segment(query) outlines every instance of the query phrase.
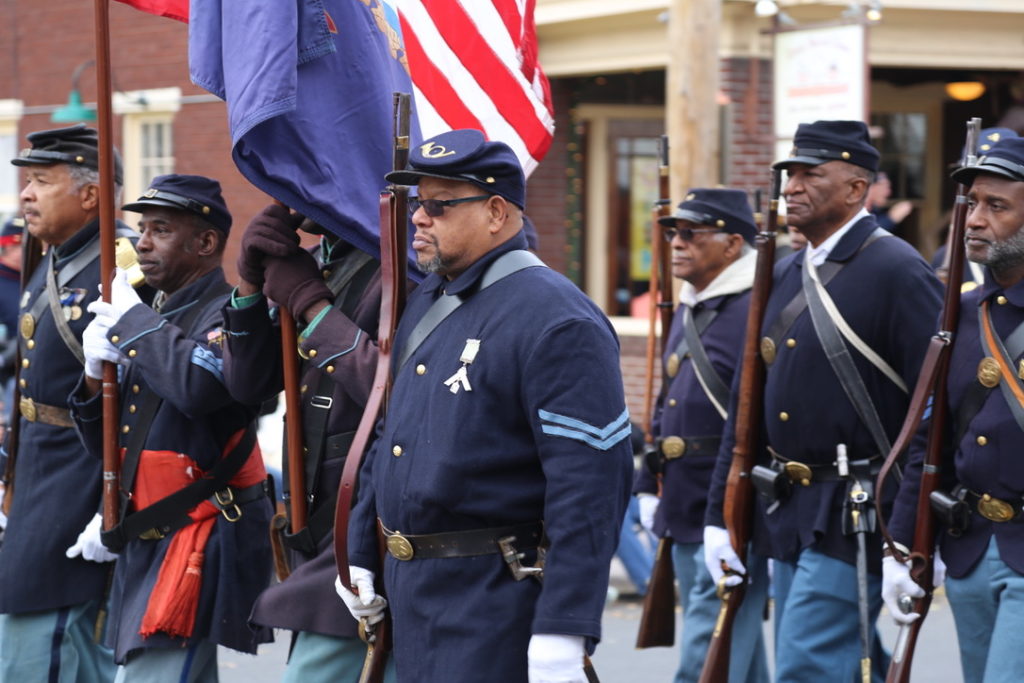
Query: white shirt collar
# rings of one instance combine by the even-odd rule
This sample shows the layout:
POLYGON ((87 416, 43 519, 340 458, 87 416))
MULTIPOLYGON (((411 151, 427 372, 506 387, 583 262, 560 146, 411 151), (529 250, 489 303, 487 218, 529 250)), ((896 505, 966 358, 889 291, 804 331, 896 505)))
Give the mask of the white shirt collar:
POLYGON ((871 214, 863 207, 859 212, 838 230, 831 235, 817 247, 812 246, 809 242, 805 249, 806 253, 805 259, 809 259, 816 267, 820 266, 824 263, 831 252, 845 234, 851 229, 853 225, 864 217, 871 214))

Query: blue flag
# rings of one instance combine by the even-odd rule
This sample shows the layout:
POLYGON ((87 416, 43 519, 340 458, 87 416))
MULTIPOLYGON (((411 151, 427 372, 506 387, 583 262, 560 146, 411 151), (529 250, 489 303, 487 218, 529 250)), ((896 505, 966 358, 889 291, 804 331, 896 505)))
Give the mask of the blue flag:
MULTIPOLYGON (((393 92, 412 92, 394 0, 206 0, 192 3, 189 34, 191 81, 227 101, 233 160, 243 175, 255 186, 364 251, 380 256, 378 194, 386 185, 383 176, 392 168, 393 92)), ((421 139, 413 116, 412 143, 421 139)))

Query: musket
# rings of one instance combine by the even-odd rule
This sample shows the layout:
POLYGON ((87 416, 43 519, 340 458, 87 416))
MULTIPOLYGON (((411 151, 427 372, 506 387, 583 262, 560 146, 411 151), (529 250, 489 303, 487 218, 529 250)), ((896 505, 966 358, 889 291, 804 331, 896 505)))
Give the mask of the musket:
MULTIPOLYGON (((755 239, 756 267, 747 318, 735 422, 735 445, 724 494, 723 515, 732 546, 741 562, 746 562, 748 544, 752 531, 754 507, 754 494, 750 473, 756 461, 763 418, 765 367, 759 350, 761 330, 767 304, 772 289, 781 174, 774 168, 771 173, 771 192, 767 222, 761 226, 755 239)), ((745 594, 746 580, 735 586, 725 586, 724 578, 719 584, 718 593, 722 602, 712 634, 700 679, 700 683, 726 683, 728 679, 732 627, 745 594)))
MULTIPOLYGON (((21 344, 19 341, 15 357, 15 378, 10 421, 5 435, 7 456, 3 477, 5 489, 1 508, 4 515, 9 514, 14 495, 16 462, 20 429, 20 400, 21 396, 19 382, 21 365, 21 344)), ((22 262, 20 276, 20 291, 24 293, 31 276, 43 259, 42 243, 28 231, 26 226, 22 241, 22 262)), ((10 333, 20 334, 17 330, 10 333)))
MULTIPOLYGON (((923 597, 913 599, 907 611, 913 611, 921 615, 910 624, 901 626, 886 679, 888 683, 905 683, 909 681, 913 654, 918 636, 932 599, 936 527, 929 496, 940 487, 940 469, 945 441, 945 430, 949 419, 948 394, 948 371, 960 314, 960 302, 965 252, 964 237, 967 212, 967 187, 960 183, 957 188, 948 252, 949 260, 943 310, 938 332, 930 340, 908 411, 900 432, 877 477, 876 492, 876 507, 880 530, 892 554, 900 561, 911 561, 910 576, 925 592, 923 597), (885 479, 917 431, 928 404, 932 407, 917 506, 914 538, 909 555, 901 551, 884 524, 880 501, 885 479)), ((968 120, 963 165, 974 165, 981 122, 978 117, 968 120)))
MULTIPOLYGON (((94 0, 95 17, 98 131, 99 194, 100 277, 102 284, 102 300, 109 303, 111 299, 111 285, 116 263, 115 248, 114 186, 115 182, 112 123, 109 10, 109 0, 94 0)), ((102 492, 103 530, 112 530, 119 521, 120 499, 119 399, 116 364, 104 361, 101 389, 102 400, 103 486, 102 492)))
MULTIPOLYGON (((361 463, 378 418, 386 406, 390 380, 390 369, 395 331, 405 303, 406 294, 407 234, 408 219, 407 210, 408 187, 392 185, 380 194, 379 205, 381 244, 382 297, 378 331, 378 358, 370 394, 345 462, 338 491, 334 530, 334 553, 341 583, 353 593, 357 592, 351 582, 347 549, 348 521, 361 463)), ((390 619, 386 612, 384 620, 370 627, 364 621, 360 626, 360 635, 367 644, 367 653, 358 683, 379 683, 383 680, 387 654, 390 650, 390 619)), ((393 169, 400 170, 406 168, 409 153, 410 97, 408 93, 394 93, 394 124, 393 169)), ((375 589, 379 595, 383 595, 383 571, 378 571, 375 589)), ((383 559, 385 543, 378 527, 378 548, 383 559)))
MULTIPOLYGON (((650 448, 654 441, 652 429, 654 397, 654 379, 658 361, 664 354, 672 318, 672 283, 670 269, 670 250, 663 238, 663 229, 658 220, 669 214, 671 206, 669 179, 669 148, 667 136, 662 135, 659 142, 659 196, 652 208, 651 225, 651 261, 649 283, 649 324, 647 341, 644 410, 644 423, 645 442, 650 448), (661 320, 661 345, 657 344, 657 324, 659 316, 661 320)), ((636 643, 638 649, 663 646, 670 647, 674 644, 675 628, 675 577, 672 562, 672 538, 666 537, 659 540, 655 558, 644 601, 636 643)))
POLYGON ((672 302, 672 285, 670 269, 670 252, 662 238, 663 229, 659 222, 660 218, 670 215, 671 206, 669 179, 669 151, 668 136, 662 135, 659 141, 659 195, 652 208, 651 221, 651 258, 648 295, 648 312, 649 322, 646 351, 644 411, 643 425, 646 443, 653 444, 652 424, 654 401, 654 381, 658 358, 664 353, 673 313, 672 302), (659 317, 661 324, 661 343, 659 348, 657 342, 657 328, 659 317))
POLYGON ((278 310, 280 325, 283 382, 285 398, 285 433, 289 489, 287 493, 290 518, 290 526, 292 535, 298 533, 307 526, 307 504, 303 439, 301 425, 301 400, 299 382, 298 346, 296 324, 295 320, 285 306, 279 306, 278 310))

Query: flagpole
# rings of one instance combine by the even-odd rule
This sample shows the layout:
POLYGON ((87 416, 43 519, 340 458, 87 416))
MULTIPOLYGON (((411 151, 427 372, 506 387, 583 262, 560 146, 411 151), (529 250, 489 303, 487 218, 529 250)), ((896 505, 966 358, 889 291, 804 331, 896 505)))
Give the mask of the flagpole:
MULTIPOLYGON (((95 17, 94 22, 96 55, 99 169, 100 261, 100 277, 102 284, 102 301, 110 302, 111 281, 115 263, 114 195, 115 187, 112 125, 109 8, 109 0, 94 0, 95 17)), ((118 449, 118 395, 116 364, 104 361, 102 384, 103 432, 103 528, 108 531, 117 525, 119 513, 119 491, 120 459, 118 449)))

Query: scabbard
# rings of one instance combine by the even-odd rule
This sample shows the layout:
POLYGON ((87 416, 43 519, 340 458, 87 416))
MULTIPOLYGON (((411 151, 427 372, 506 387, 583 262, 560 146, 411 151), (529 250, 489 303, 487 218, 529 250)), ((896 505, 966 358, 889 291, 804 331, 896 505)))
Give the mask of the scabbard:
POLYGON ((860 530, 856 533, 857 541, 856 572, 857 576, 858 603, 861 649, 862 654, 860 662, 861 679, 862 683, 871 683, 871 670, 872 624, 870 620, 868 585, 866 534, 865 530, 860 530))

